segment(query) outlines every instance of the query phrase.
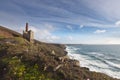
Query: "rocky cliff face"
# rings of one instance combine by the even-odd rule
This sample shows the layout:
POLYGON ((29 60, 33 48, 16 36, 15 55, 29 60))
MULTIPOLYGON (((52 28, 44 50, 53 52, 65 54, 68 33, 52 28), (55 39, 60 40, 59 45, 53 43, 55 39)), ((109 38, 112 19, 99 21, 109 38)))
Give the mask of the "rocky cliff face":
POLYGON ((84 67, 80 67, 79 64, 80 64, 78 61, 69 59, 65 50, 65 46, 63 45, 57 44, 53 44, 43 43, 35 40, 35 42, 34 44, 30 43, 26 40, 21 37, 22 36, 5 37, 2 35, 0 35, 1 36, 0 39, 0 80, 88 80, 86 79, 93 80, 117 80, 117 79, 112 78, 104 74, 93 72, 89 71, 89 69, 84 67))

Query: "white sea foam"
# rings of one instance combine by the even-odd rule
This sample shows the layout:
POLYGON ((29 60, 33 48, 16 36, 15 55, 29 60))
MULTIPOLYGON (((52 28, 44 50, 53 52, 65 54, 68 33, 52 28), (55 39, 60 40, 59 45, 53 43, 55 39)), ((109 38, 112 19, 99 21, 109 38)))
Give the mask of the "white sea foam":
POLYGON ((112 77, 120 79, 120 71, 113 71, 109 69, 105 69, 99 68, 93 66, 89 66, 90 71, 94 71, 104 73, 112 77))
POLYGON ((90 52, 89 54, 100 56, 104 56, 104 54, 96 52, 90 52))
POLYGON ((116 64, 109 61, 105 61, 112 66, 119 68, 120 68, 120 64, 116 64))
MULTIPOLYGON (((94 71, 104 73, 112 77, 120 79, 120 71, 114 71, 109 68, 112 68, 108 65, 116 66, 114 67, 120 68, 120 64, 117 64, 107 61, 106 60, 107 64, 99 60, 96 60, 92 59, 88 56, 80 54, 76 54, 72 46, 72 49, 69 47, 68 46, 66 50, 68 51, 68 55, 71 59, 75 59, 79 61, 80 61, 80 66, 83 67, 87 67, 91 70, 89 71, 94 71)), ((91 53, 94 54, 99 55, 96 53, 91 53)))

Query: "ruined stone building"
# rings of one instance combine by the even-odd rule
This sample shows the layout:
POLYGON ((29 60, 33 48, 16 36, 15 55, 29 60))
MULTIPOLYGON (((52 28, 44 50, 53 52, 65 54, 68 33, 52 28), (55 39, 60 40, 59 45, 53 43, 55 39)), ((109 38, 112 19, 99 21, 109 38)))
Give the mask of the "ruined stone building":
POLYGON ((34 41, 34 32, 32 30, 28 30, 29 26, 28 28, 28 23, 26 23, 26 26, 24 31, 23 32, 23 38, 27 39, 29 42, 33 43, 34 41))

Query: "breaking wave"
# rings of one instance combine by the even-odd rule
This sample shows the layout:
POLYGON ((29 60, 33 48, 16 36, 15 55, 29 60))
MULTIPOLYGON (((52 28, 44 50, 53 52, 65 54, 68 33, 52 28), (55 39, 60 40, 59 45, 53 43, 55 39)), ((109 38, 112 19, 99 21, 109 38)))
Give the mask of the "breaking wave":
POLYGON ((79 61, 80 61, 80 66, 82 67, 86 67, 90 69, 90 71, 94 71, 104 73, 112 77, 120 79, 120 60, 116 58, 114 57, 116 56, 110 56, 112 55, 105 54, 105 51, 104 53, 100 52, 100 49, 99 52, 91 52, 90 50, 90 53, 88 49, 87 53, 84 49, 83 51, 80 45, 80 49, 77 45, 77 49, 75 46, 67 46, 66 50, 68 51, 68 55, 71 59, 75 59, 79 61))

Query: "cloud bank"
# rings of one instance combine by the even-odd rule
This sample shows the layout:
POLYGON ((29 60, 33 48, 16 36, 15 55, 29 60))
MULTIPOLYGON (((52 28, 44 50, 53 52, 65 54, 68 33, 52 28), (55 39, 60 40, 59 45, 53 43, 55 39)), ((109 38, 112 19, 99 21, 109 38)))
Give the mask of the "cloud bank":
POLYGON ((119 42, 114 39, 119 39, 119 36, 115 37, 115 35, 120 35, 120 31, 119 33, 120 27, 120 11, 119 9, 120 5, 120 0, 91 0, 93 1, 87 0, 41 0, 1 0, 0 5, 0 24, 9 28, 13 29, 17 31, 22 32, 23 31, 18 29, 20 29, 20 26, 25 26, 23 25, 27 22, 31 24, 32 24, 30 28, 36 33, 35 38, 46 42, 50 42, 67 43, 69 39, 70 40, 72 40, 68 43, 93 43, 105 43, 105 41, 102 41, 100 37, 98 41, 97 39, 96 42, 92 39, 87 42, 87 41, 89 38, 89 36, 95 38, 95 39, 102 36, 98 35, 100 36, 95 36, 102 33, 103 34, 104 33, 105 35, 102 35, 104 39, 106 40, 104 37, 108 37, 112 38, 114 44, 115 42, 119 42), (74 38, 68 37, 68 35, 70 36, 74 36, 74 38), (80 39, 82 38, 83 40, 80 39))

